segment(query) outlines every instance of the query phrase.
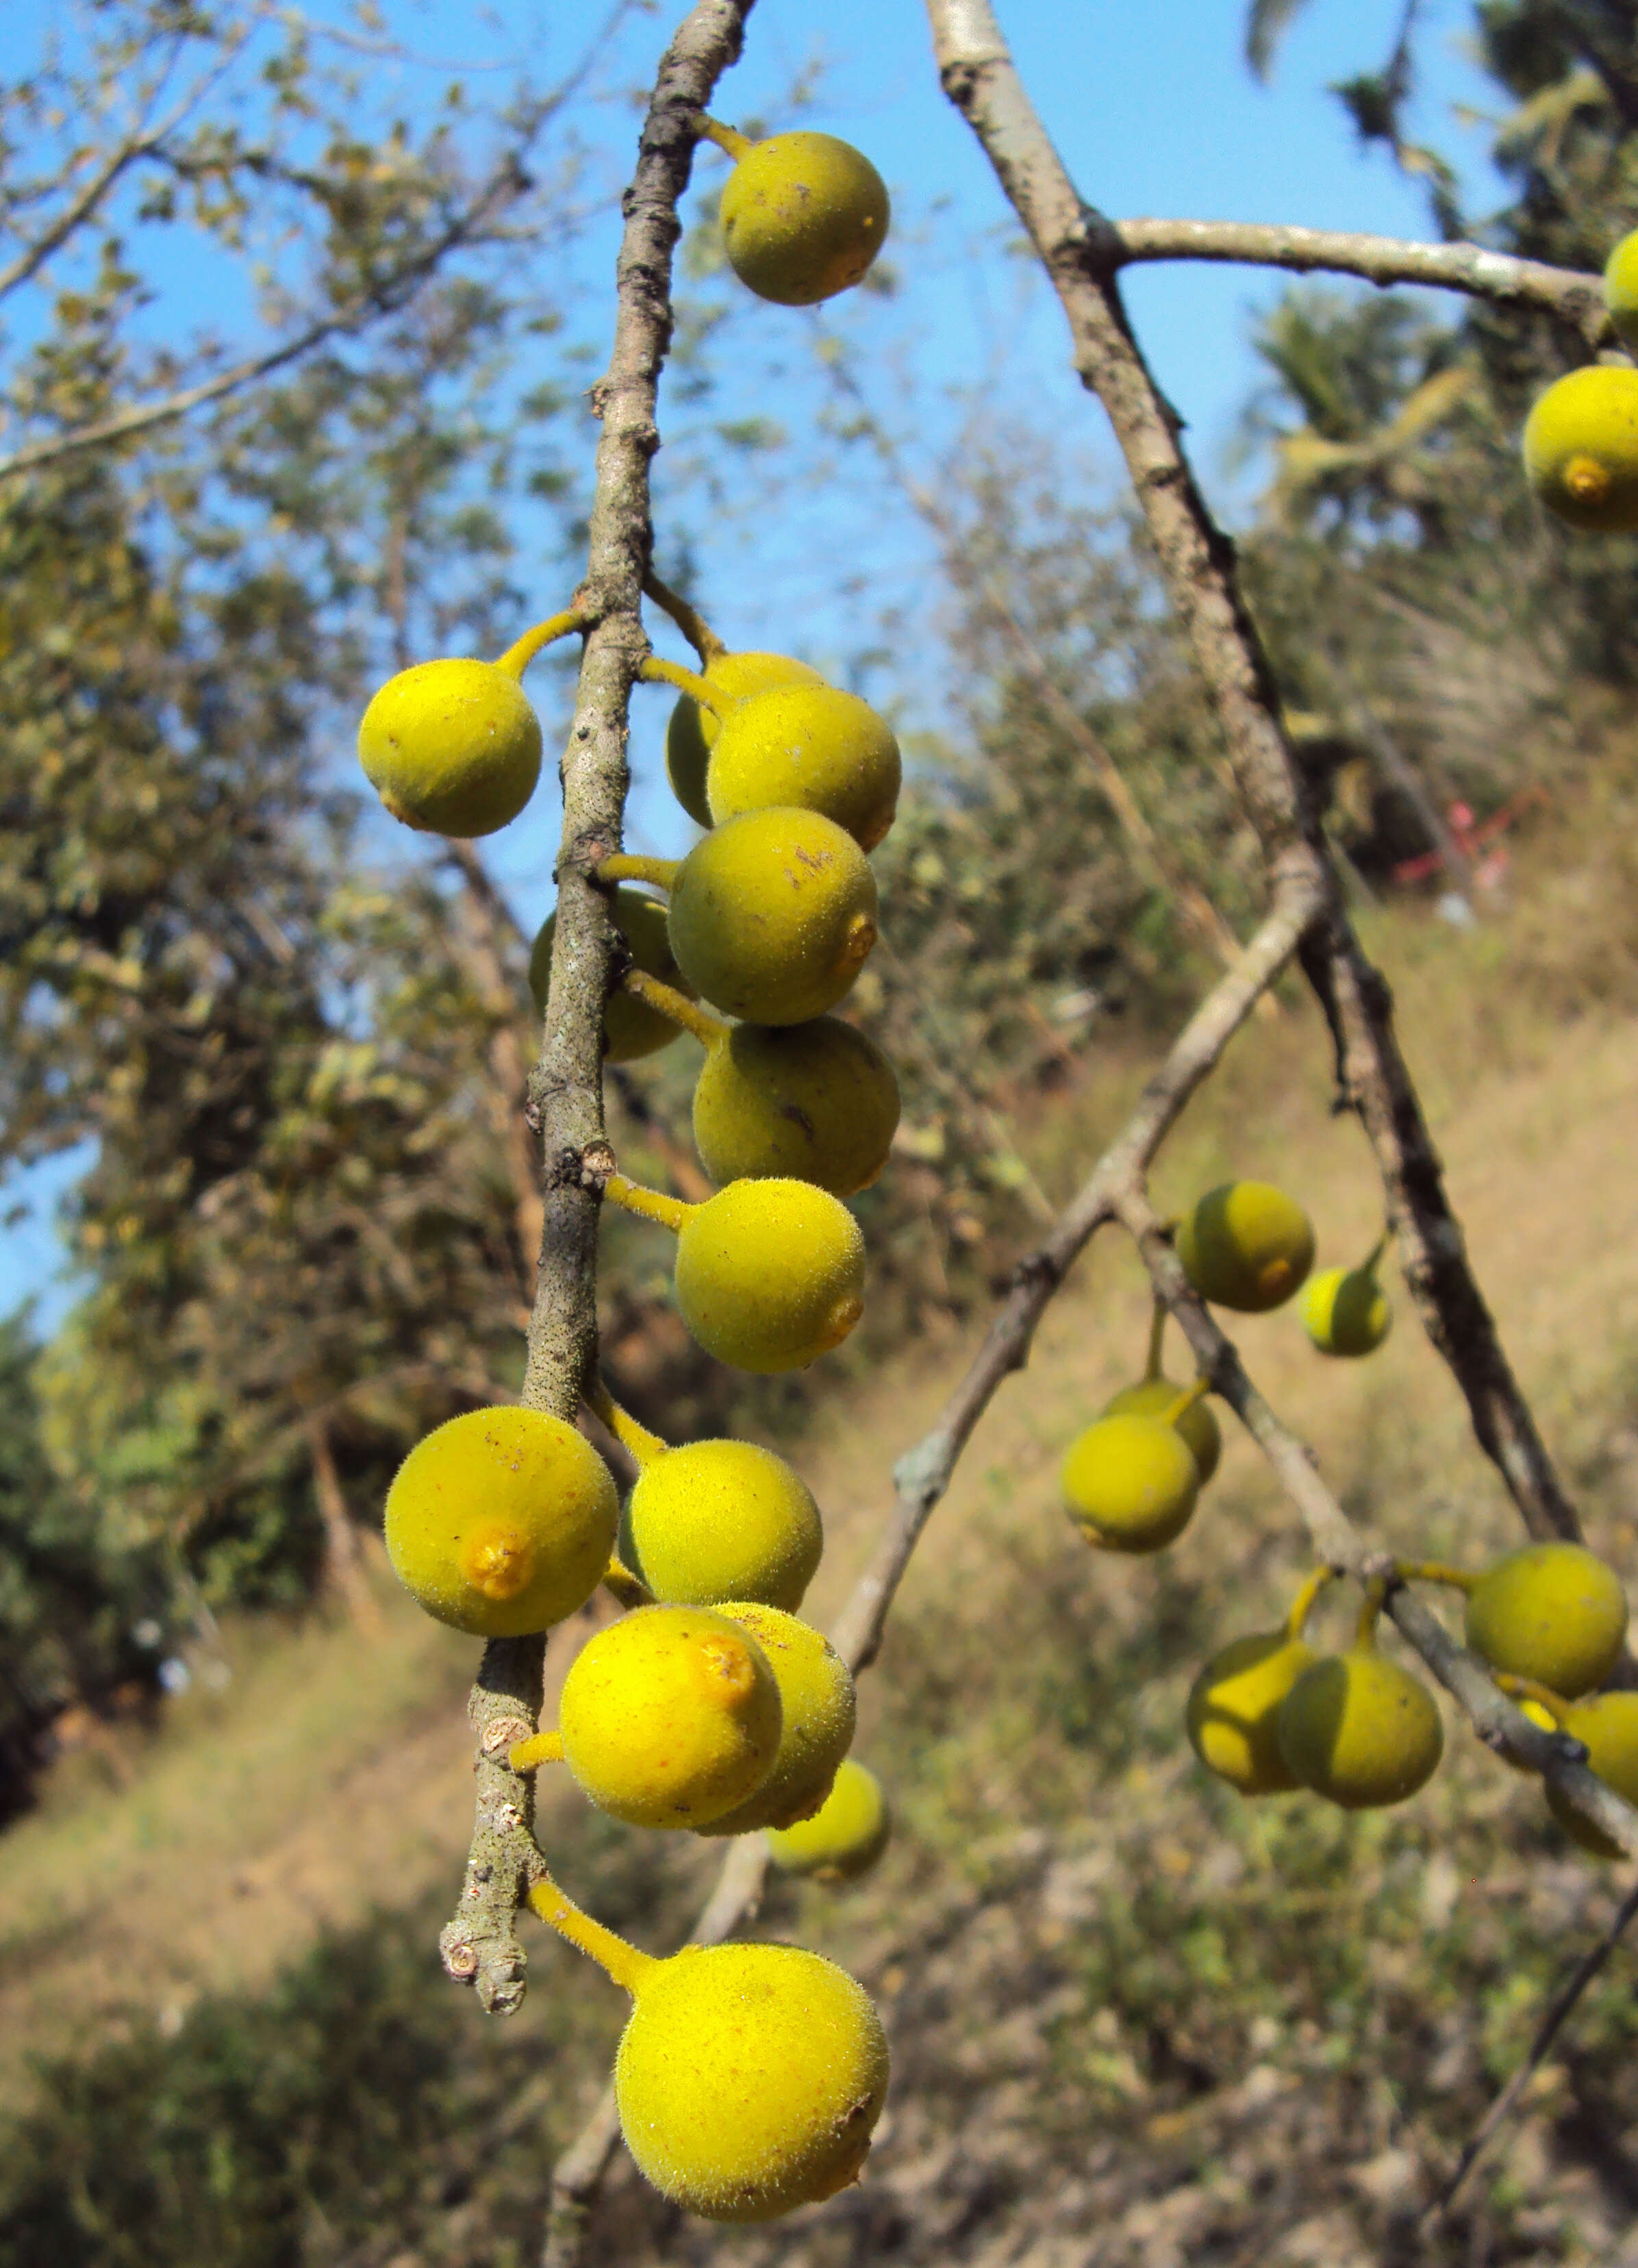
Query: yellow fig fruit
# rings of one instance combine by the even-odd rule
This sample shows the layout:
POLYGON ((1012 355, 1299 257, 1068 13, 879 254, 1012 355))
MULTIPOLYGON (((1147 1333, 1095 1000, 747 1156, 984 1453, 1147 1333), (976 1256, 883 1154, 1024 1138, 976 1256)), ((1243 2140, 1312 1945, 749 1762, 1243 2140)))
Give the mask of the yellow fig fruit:
POLYGON ((839 1197, 850 1197, 875 1181, 887 1160, 901 1110, 898 1084, 889 1058, 864 1033, 832 1016, 791 1025, 737 1024, 708 1053, 694 1093, 692 1116, 696 1145, 705 1172, 719 1185, 742 1178, 789 1177, 808 1182, 839 1197))
POLYGON ((1638 231, 1624 236, 1612 251, 1604 271, 1604 297, 1612 326, 1626 346, 1638 346, 1638 231))
POLYGON ((737 276, 761 298, 785 306, 815 305, 859 283, 880 250, 890 218, 888 192, 875 167, 852 144, 823 133, 797 129, 752 144, 740 155, 722 193, 720 219, 727 257, 737 276))
POLYGON ((762 1024, 787 1025, 823 1015, 850 990, 876 940, 877 893, 872 872, 853 838, 821 813, 777 806, 728 819, 696 845, 675 873, 669 904, 669 934, 676 962, 699 995, 729 1014, 762 1024))
POLYGON ((1310 1277, 1303 1287, 1300 1305, 1302 1324, 1312 1344, 1323 1353, 1347 1358, 1364 1357, 1383 1344, 1391 1326, 1391 1310, 1371 1264, 1359 1269, 1331 1268, 1310 1277))
POLYGON ((768 1774, 748 1800, 705 1825, 703 1833, 730 1836, 767 1827, 784 1828, 812 1815, 823 1802, 852 1742, 857 1720, 854 1683, 845 1664, 821 1632, 781 1609, 751 1602, 723 1602, 717 1610, 750 1632, 770 1663, 778 1685, 783 1715, 778 1752, 768 1774))
POLYGON ((766 1843, 772 1860, 783 1872, 837 1881, 856 1879, 877 1862, 891 1837, 891 1817, 880 1782, 869 1770, 849 1756, 839 1764, 830 1793, 815 1814, 786 1829, 766 1830, 766 1843))
POLYGON ((413 1448, 400 1467, 386 1498, 385 1542, 393 1569, 428 1614, 461 1630, 484 1636, 519 1636, 542 1631, 578 1610, 597 1586, 607 1565, 616 1531, 617 1501, 611 1475, 601 1458, 573 1426, 528 1408, 499 1406, 461 1414, 437 1428, 413 1448))
POLYGON ((754 1600, 794 1613, 818 1565, 823 1550, 822 1519, 812 1494, 788 1464, 771 1451, 749 1442, 717 1439, 668 1449, 643 1467, 622 1513, 619 1554, 658 1601, 701 1605, 731 1600, 754 1600))
POLYGON ((1531 1680, 1568 1699, 1576 1698, 1605 1683, 1620 1655, 1627 1631, 1627 1605, 1622 1585, 1612 1569, 1582 1545, 1550 1540, 1520 1546, 1490 1565, 1468 1595, 1465 1609, 1465 1642, 1496 1669, 1531 1680))
MULTIPOLYGON (((1171 1421, 1194 1455, 1202 1487, 1212 1478, 1221 1460, 1222 1437, 1217 1419, 1205 1399, 1192 1402, 1171 1421)), ((1104 1407, 1103 1417, 1130 1416, 1162 1418, 1179 1402, 1184 1390, 1163 1376, 1142 1380, 1118 1392, 1104 1407)))
POLYGON ((707 799, 713 821, 769 807, 801 807, 820 812, 848 832, 866 852, 877 846, 894 822, 901 782, 899 743, 883 719, 859 696, 823 684, 798 683, 776 688, 740 701, 726 716, 708 763, 707 799))
MULTIPOLYGON (((1559 1729, 1586 1745, 1588 1768, 1628 1804, 1638 1808, 1638 1693, 1620 1691, 1595 1696, 1574 1703, 1565 1709, 1559 1729)), ((1556 1790, 1549 1786, 1546 1792, 1550 1810, 1571 1839, 1593 1854, 1612 1859, 1624 1856, 1620 1845, 1600 1830, 1583 1820, 1556 1790)))
MULTIPOLYGON (((670 947, 667 909, 660 902, 629 886, 621 886, 615 893, 610 912, 615 924, 629 948, 632 966, 690 998, 692 990, 678 968, 670 947)), ((617 1064, 653 1055, 681 1035, 678 1025, 631 993, 617 990, 609 997, 605 1012, 606 1060, 617 1064)), ((537 1016, 544 1017, 556 915, 549 916, 535 940, 528 972, 537 1016)))
POLYGON ((1424 1684, 1369 1647, 1355 1646, 1345 1653, 1322 1657, 1299 1676, 1278 1710, 1277 1724, 1280 1751, 1297 1782, 1347 1809, 1391 1806, 1414 1794, 1435 1772, 1442 1753, 1442 1727, 1437 1706, 1424 1684))
POLYGON ((1130 1553, 1146 1553, 1161 1549, 1179 1535, 1192 1514, 1201 1482, 1193 1452, 1177 1426, 1160 1417, 1125 1414, 1100 1418, 1073 1441, 1061 1468, 1061 1488, 1067 1510, 1090 1543, 1130 1553))
POLYGON ((1205 1301, 1243 1312, 1263 1312, 1279 1306, 1299 1288, 1312 1265, 1315 1246, 1313 1229, 1303 1210, 1280 1189, 1252 1180, 1221 1184, 1199 1199, 1177 1228, 1176 1249, 1192 1285, 1205 1301))
MULTIPOLYGON (((667 769, 671 785, 680 805, 698 825, 708 829, 713 822, 705 789, 709 758, 722 727, 717 717, 683 693, 673 709, 667 733, 667 769)), ((701 675, 726 706, 780 686, 823 684, 820 673, 792 657, 756 651, 714 653, 702 662, 701 675)))
POLYGON ((1185 1718, 1188 1738, 1203 1764, 1245 1795, 1291 1791, 1301 1784, 1280 1748, 1278 1727, 1280 1711, 1295 1684, 1318 1660, 1312 1649, 1284 1628, 1230 1640, 1201 1668, 1189 1693, 1185 1718))
POLYGON ((679 1311, 694 1338, 718 1359, 748 1371, 770 1374, 805 1366, 841 1343, 863 1314, 865 1245, 856 1220, 835 1197, 799 1180, 767 1179, 734 1182, 687 1213, 679 1232, 674 1282, 679 1311))
POLYGON ((514 676, 493 663, 446 658, 413 666, 390 679, 373 696, 359 725, 358 745, 361 765, 389 814, 415 828, 464 838, 485 836, 505 826, 524 809, 540 776, 542 743, 538 718, 514 676))
POLYGON ((1630 366, 1593 365, 1575 370, 1551 385, 1532 407, 1524 426, 1522 445, 1525 473, 1532 491, 1554 515, 1576 529, 1609 534, 1638 531, 1638 371, 1630 366))

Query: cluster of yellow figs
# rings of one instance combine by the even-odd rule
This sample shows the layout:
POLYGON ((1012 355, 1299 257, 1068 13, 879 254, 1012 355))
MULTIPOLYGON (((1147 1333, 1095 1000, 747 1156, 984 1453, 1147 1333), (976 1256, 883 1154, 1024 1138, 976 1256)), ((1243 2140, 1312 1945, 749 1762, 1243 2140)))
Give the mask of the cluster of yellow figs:
MULTIPOLYGON (((1638 369, 1625 360, 1596 364, 1569 372, 1549 387, 1534 405, 1524 428, 1523 452, 1526 476, 1534 492, 1554 514, 1576 529, 1601 534, 1638 533, 1638 369)), ((1638 350, 1638 231, 1622 239, 1611 254, 1604 273, 1605 302, 1613 329, 1627 348, 1638 350)))
MULTIPOLYGON (((876 887, 865 856, 892 824, 901 776, 896 740, 868 705, 784 656, 731 653, 660 585, 651 586, 697 645, 700 673, 651 659, 641 674, 682 688, 668 740, 668 769, 682 805, 709 832, 684 860, 613 858, 601 871, 627 965, 605 1016, 605 1055, 630 1061, 690 1032, 706 1050, 692 1110, 697 1148, 718 1194, 690 1206, 613 1175, 606 1194, 676 1232, 675 1296, 690 1330, 718 1358, 756 1373, 801 1366, 839 1343, 861 1314, 864 1245, 844 1199, 871 1183, 884 1165, 900 1109, 893 1069, 867 1036, 833 1014, 876 940, 876 887)), ((508 1757, 519 1773, 561 1761, 590 1802, 624 1822, 718 1837, 761 1831, 781 1867, 842 1881, 873 1864, 890 1831, 881 1786, 851 1755, 856 1701, 847 1665, 798 1612, 823 1547, 819 1508, 792 1467, 766 1449, 730 1439, 668 1447, 592 1385, 587 1398, 639 1469, 623 1507, 608 1465, 574 1425, 531 1408, 489 1407, 450 1419, 410 1452, 387 1498, 385 1537, 394 1570, 429 1614, 486 1638, 542 1633, 581 1609, 603 1581, 629 1610, 587 1640, 564 1681, 556 1728, 519 1740, 508 1757)), ((623 2131, 638 2166, 671 2198, 716 2220, 763 2220, 833 2193, 858 2176, 886 2093, 888 2043, 864 1990, 828 1960, 794 1946, 734 1944, 646 1956, 582 1911, 545 1875, 530 1893, 535 1911, 633 1996, 615 2069, 623 2131)), ((410 826, 465 837, 494 832, 523 811, 540 775, 542 733, 520 680, 535 652, 588 624, 572 610, 538 624, 495 663, 444 659, 404 670, 375 694, 359 726, 359 758, 388 812, 410 826)), ((860 153, 825 135, 794 133, 758 144, 705 120, 699 129, 735 161, 721 202, 725 243, 734 269, 764 298, 807 306, 860 281, 889 220, 886 189, 860 153)), ((552 944, 550 920, 536 941, 530 974, 543 1013, 552 944)))
MULTIPOLYGON (((1386 1585, 1369 1584, 1351 1647, 1322 1656, 1304 1638, 1310 1612, 1336 1571, 1322 1567, 1304 1583, 1282 1627, 1232 1639, 1199 1670, 1186 1703, 1187 1735, 1204 1764, 1246 1796, 1306 1788, 1349 1810, 1392 1805, 1417 1793, 1437 1768, 1444 1746, 1440 1713, 1428 1688, 1375 1647, 1386 1585)), ((1478 1576, 1442 1564, 1403 1563, 1395 1579, 1446 1584, 1466 1594, 1465 1640, 1538 1726, 1561 1730, 1586 1744, 1590 1768, 1627 1800, 1638 1803, 1638 1693, 1599 1691, 1620 1657, 1627 1624, 1627 1599, 1616 1572, 1579 1544, 1546 1541, 1516 1549, 1478 1576)), ((1221 1458, 1221 1435, 1201 1380, 1184 1389, 1161 1374, 1165 1307, 1156 1303, 1145 1378, 1118 1393, 1068 1449, 1060 1476, 1067 1511, 1091 1543, 1135 1554, 1159 1550, 1182 1533, 1221 1458)), ((1191 1285, 1205 1301, 1238 1312, 1265 1313, 1302 1291, 1302 1315, 1311 1343, 1324 1353, 1356 1358, 1374 1351, 1387 1336, 1391 1314, 1376 1278, 1385 1237, 1358 1268, 1310 1273, 1317 1243, 1304 1210, 1278 1187, 1243 1180, 1207 1191, 1176 1226, 1175 1247, 1191 1285)), ((1549 1792, 1549 1805, 1574 1839, 1601 1856, 1620 1856, 1617 1847, 1549 1792)))

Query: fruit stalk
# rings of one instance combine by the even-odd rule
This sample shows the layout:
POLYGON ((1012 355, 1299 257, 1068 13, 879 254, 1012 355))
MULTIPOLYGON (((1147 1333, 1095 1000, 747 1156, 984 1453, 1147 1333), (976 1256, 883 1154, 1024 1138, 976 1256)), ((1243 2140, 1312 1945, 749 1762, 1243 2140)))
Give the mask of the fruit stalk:
POLYGON ((710 1049, 723 1044, 731 1027, 729 1023, 677 990, 640 969, 628 969, 622 980, 623 988, 699 1040, 710 1049))
POLYGON ((670 890, 682 861, 646 857, 635 854, 617 853, 603 858, 595 868, 594 879, 601 886, 610 886, 622 881, 643 882, 663 890, 670 890))
POLYGON ((658 1961, 594 1919, 565 1896, 550 1875, 544 1875, 530 1888, 528 1904, 549 1926, 601 1966, 613 1981, 635 1996, 646 1977, 660 1965, 658 1961))
POLYGON ((668 683, 687 694, 701 707, 720 720, 726 712, 718 692, 702 674, 652 653, 643 662, 638 674, 644 681, 668 683))
POLYGON ((612 1437, 627 1451, 640 1469, 646 1467, 668 1453, 668 1446, 660 1437, 644 1427, 616 1403, 601 1374, 595 1374, 587 1385, 584 1399, 612 1437))
POLYGON ((1322 1592, 1337 1578, 1339 1571, 1329 1565, 1321 1565, 1314 1570, 1305 1580, 1294 1600, 1286 1622, 1287 1637, 1294 1643, 1302 1639, 1311 1613, 1322 1592))
POLYGON ((697 652, 703 666, 727 651, 727 646, 692 606, 665 584, 651 568, 645 575, 643 586, 646 593, 672 620, 697 652))
POLYGON ((617 1173, 609 1175, 604 1185, 604 1196, 633 1214, 655 1222, 678 1233, 689 1216, 699 1208, 683 1201, 643 1187, 617 1173))
POLYGON ((699 125, 701 138, 710 141, 736 162, 749 153, 755 144, 751 138, 738 130, 702 114, 699 125))
POLYGON ((508 1752, 507 1761, 511 1771, 520 1774, 533 1771, 543 1764, 564 1761, 564 1747, 560 1734, 554 1730, 539 1732, 513 1744, 508 1752))
POLYGON ((574 631, 585 630, 589 625, 582 610, 572 607, 542 621, 524 634, 495 662, 495 666, 519 681, 528 662, 546 645, 574 631))

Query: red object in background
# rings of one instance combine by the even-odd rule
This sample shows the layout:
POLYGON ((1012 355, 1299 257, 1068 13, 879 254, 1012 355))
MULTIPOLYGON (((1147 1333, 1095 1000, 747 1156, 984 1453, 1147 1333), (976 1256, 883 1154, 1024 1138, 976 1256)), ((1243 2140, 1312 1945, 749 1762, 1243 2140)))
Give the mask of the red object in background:
MULTIPOLYGON (((1472 807, 1461 801, 1450 805, 1446 817, 1460 850, 1472 859, 1484 843, 1505 830, 1527 807, 1549 800, 1546 787, 1534 782, 1510 799, 1487 820, 1476 825, 1472 807)), ((1395 865, 1391 873, 1394 882, 1407 885, 1437 874, 1445 865, 1442 852, 1435 850, 1395 865)), ((1477 867, 1473 880, 1482 887, 1492 887, 1505 869, 1506 858, 1500 852, 1477 867)))

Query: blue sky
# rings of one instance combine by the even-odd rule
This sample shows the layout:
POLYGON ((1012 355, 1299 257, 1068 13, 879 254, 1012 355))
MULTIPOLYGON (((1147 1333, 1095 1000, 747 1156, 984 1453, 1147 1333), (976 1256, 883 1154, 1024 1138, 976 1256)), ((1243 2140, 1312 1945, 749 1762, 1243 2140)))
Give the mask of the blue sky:
MULTIPOLYGON (((882 591, 926 581, 926 547, 887 506, 867 464, 808 439, 825 387, 815 350, 828 327, 855 360, 874 407, 912 453, 945 443, 980 400, 998 415, 1054 426, 1095 482, 1117 472, 1100 414, 1067 372, 1061 317, 1024 260, 989 168, 937 85, 923 9, 913 0, 757 0, 743 62, 724 80, 716 111, 728 121, 790 122, 789 91, 806 76, 813 90, 801 122, 845 134, 871 152, 894 192, 896 295, 885 301, 854 293, 821 314, 734 307, 717 414, 773 416, 790 437, 784 457, 806 480, 800 512, 767 509, 759 460, 729 467, 720 509, 707 516, 673 470, 688 453, 681 438, 657 466, 660 557, 686 537, 712 610, 729 643, 797 652, 917 716, 914 683, 877 684, 857 663, 878 638, 882 591)), ((1081 0, 1003 0, 999 12, 1023 75, 1084 195, 1115 217, 1151 214, 1293 221, 1413 236, 1428 233, 1424 197, 1379 151, 1361 153, 1327 83, 1380 63, 1393 37, 1400 0, 1312 0, 1283 45, 1272 85, 1259 87, 1244 68, 1239 0, 1147 0, 1140 9, 1081 0)), ((1182 263, 1127 272, 1126 299, 1157 376, 1181 414, 1207 489, 1229 519, 1243 515, 1253 490, 1227 463, 1235 419, 1258 373, 1246 339, 1251 315, 1282 289, 1281 278, 1182 263)), ((448 0, 389 0, 385 18, 393 36, 423 57, 472 67, 473 93, 504 84, 509 63, 526 53, 549 74, 566 65, 587 27, 585 9, 498 7, 478 18, 448 0)), ((1471 210, 1483 214, 1504 195, 1485 164, 1486 131, 1457 114, 1491 99, 1462 50, 1471 16, 1463 0, 1428 0, 1419 48, 1423 77, 1412 129, 1457 161, 1471 210)), ((0 1308, 33 1292, 48 1324, 66 1304, 50 1207, 81 1161, 74 1159, 18 1177, 0 1192, 24 1217, 0 1229, 0 1308)), ((639 9, 620 29, 603 99, 581 114, 596 177, 611 195, 629 170, 638 118, 614 91, 649 74, 674 11, 639 9)), ((542 792, 522 821, 488 847, 495 870, 530 924, 550 909, 556 799, 542 792)), ((647 848, 681 849, 684 828, 659 782, 665 702, 654 693, 637 720, 632 838, 647 848)), ((565 254, 565 283, 599 338, 617 228, 612 211, 565 254)), ((153 320, 187 331, 235 300, 178 265, 153 320)), ((383 60, 371 90, 415 105, 434 81, 417 63, 383 60)), ((708 190, 724 162, 705 152, 696 179, 708 190)), ((545 587, 541 613, 563 601, 545 587)))

